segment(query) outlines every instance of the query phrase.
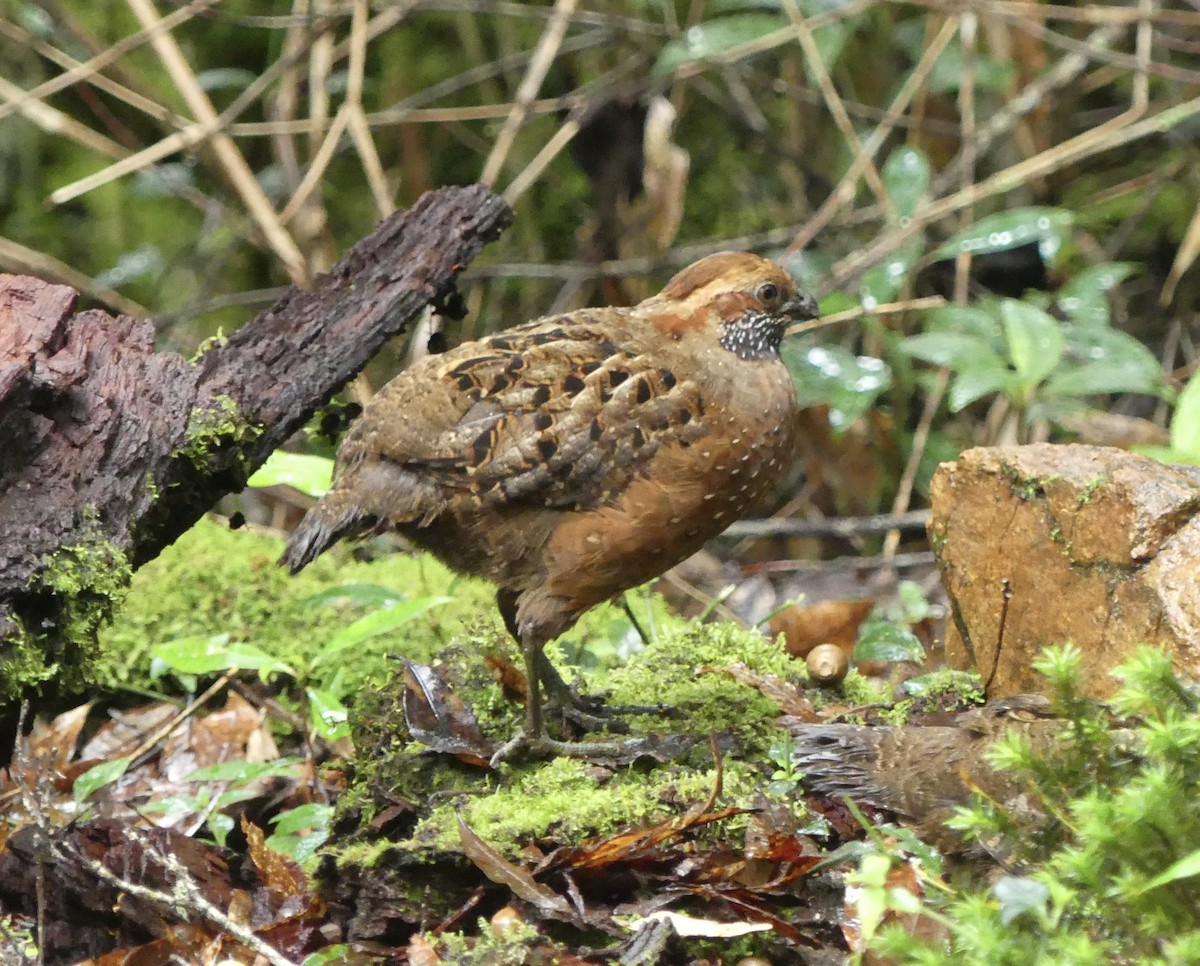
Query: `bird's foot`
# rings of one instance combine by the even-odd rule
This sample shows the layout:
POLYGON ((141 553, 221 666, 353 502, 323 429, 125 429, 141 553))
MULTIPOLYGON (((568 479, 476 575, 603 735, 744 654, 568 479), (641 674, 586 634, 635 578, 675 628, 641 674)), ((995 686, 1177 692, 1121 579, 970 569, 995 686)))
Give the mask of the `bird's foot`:
POLYGON ((524 755, 535 757, 547 757, 562 756, 612 766, 629 764, 642 757, 649 757, 659 761, 671 760, 684 754, 693 744, 693 739, 686 736, 645 736, 616 741, 600 741, 592 742, 555 740, 544 735, 530 735, 524 729, 497 750, 490 760, 490 767, 495 768, 503 761, 524 755))
POLYGON ((547 715, 552 715, 586 733, 601 730, 624 734, 629 732, 629 726, 621 719, 625 716, 643 714, 671 717, 681 716, 677 708, 665 705, 610 705, 606 703, 604 694, 582 694, 577 684, 568 685, 551 663, 545 659, 541 663, 541 677, 547 696, 545 707, 547 715))
POLYGON ((629 726, 622 718, 631 715, 658 715, 672 717, 679 714, 677 709, 664 705, 611 705, 606 703, 602 694, 582 694, 576 686, 564 687, 563 692, 551 689, 544 708, 547 716, 557 717, 562 722, 586 733, 603 730, 621 734, 629 733, 629 726))

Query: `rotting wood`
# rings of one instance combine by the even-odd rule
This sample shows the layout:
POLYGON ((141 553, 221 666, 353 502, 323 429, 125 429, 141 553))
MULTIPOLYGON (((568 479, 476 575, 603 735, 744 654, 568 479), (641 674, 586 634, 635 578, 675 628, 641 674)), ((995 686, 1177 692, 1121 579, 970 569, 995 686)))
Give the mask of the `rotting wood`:
MULTIPOLYGON (((293 288, 282 299, 193 362, 171 352, 155 352, 152 323, 91 309, 74 315, 75 291, 28 277, 0 275, 0 669, 27 662, 31 648, 45 658, 45 673, 21 674, 26 684, 51 675, 51 661, 68 661, 108 612, 130 571, 153 558, 195 522, 220 497, 241 488, 252 471, 354 375, 387 340, 397 335, 428 303, 444 308, 453 297, 456 275, 511 223, 512 213, 504 202, 480 186, 429 191, 409 209, 388 217, 308 292, 293 288)), ((0 673, 0 703, 13 696, 13 682, 0 673)))

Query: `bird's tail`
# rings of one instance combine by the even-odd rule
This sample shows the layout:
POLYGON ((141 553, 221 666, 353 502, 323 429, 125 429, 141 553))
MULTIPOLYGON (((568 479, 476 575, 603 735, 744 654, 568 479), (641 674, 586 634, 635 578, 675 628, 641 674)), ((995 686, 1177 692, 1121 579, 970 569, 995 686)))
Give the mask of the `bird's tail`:
POLYGON ((278 563, 289 568, 291 573, 296 574, 342 537, 365 529, 369 524, 367 515, 348 498, 335 488, 312 507, 291 535, 278 563))

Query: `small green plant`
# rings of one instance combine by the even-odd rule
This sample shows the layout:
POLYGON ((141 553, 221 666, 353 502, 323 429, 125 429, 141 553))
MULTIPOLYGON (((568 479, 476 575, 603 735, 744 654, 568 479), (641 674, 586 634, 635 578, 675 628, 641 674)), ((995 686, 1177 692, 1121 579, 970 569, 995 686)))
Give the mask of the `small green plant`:
MULTIPOLYGON (((1051 684, 1065 728, 1052 752, 1034 750, 1027 741, 1011 736, 990 751, 992 766, 1021 774, 1028 782, 1030 800, 1042 817, 1037 830, 984 798, 958 812, 951 825, 995 854, 1004 854, 1007 875, 987 885, 956 886, 934 881, 919 905, 920 916, 940 925, 941 937, 931 941, 898 924, 881 927, 871 946, 895 964, 1078 964, 1118 962, 1151 966, 1193 963, 1200 959, 1200 911, 1195 900, 1200 869, 1200 804, 1194 791, 1200 781, 1200 718, 1198 697, 1172 674, 1169 656, 1151 649, 1141 650, 1115 672, 1122 683, 1108 710, 1080 696, 1082 661, 1077 649, 1065 648, 1045 652, 1037 666, 1051 684), (1112 710, 1128 718, 1114 723, 1112 710)), ((885 905, 905 911, 914 904, 906 898, 885 905)))
POLYGON ((1112 328, 1104 293, 1128 275, 1132 267, 1116 263, 1099 265, 1082 272, 1059 292, 1054 306, 1065 320, 1060 320, 1032 295, 1024 299, 984 299, 971 306, 948 306, 930 311, 924 332, 903 339, 898 348, 908 356, 949 370, 952 374, 947 396, 950 411, 957 412, 985 397, 1001 394, 1008 400, 1015 420, 1024 428, 1036 420, 1061 418, 1081 410, 1085 397, 1128 392, 1165 396, 1171 394, 1156 358, 1145 346, 1124 332, 1112 328))
POLYGON ((375 637, 395 630, 435 608, 451 602, 450 597, 434 596, 406 600, 390 589, 375 585, 355 584, 332 588, 309 599, 310 606, 321 606, 348 600, 368 605, 369 609, 365 614, 334 633, 301 669, 294 668, 251 643, 234 641, 228 633, 187 637, 165 642, 152 649, 151 677, 157 678, 170 671, 189 691, 196 691, 199 676, 236 669, 257 671, 265 679, 279 672, 295 678, 305 687, 311 725, 318 734, 328 740, 338 740, 349 736, 348 713, 343 701, 345 685, 339 660, 345 652, 375 637))
POLYGON ((1137 451, 1165 462, 1200 465, 1200 372, 1196 372, 1180 393, 1175 406, 1170 425, 1170 447, 1140 447, 1137 451))
POLYGON ((786 798, 795 790, 804 775, 797 769, 794 761, 796 748, 794 739, 790 736, 785 736, 771 744, 768 750, 769 759, 775 766, 766 789, 770 794, 780 798, 786 798))

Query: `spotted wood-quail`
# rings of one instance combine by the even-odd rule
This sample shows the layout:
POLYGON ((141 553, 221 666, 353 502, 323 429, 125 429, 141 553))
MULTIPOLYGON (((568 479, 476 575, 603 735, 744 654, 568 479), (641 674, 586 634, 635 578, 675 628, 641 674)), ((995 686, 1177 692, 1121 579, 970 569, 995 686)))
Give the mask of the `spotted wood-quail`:
POLYGON ((660 574, 693 553, 773 488, 791 460, 796 402, 791 376, 778 355, 786 325, 816 316, 816 305, 779 266, 753 254, 730 252, 707 256, 678 273, 660 293, 632 307, 585 309, 537 320, 424 359, 383 387, 348 432, 337 455, 334 485, 294 531, 280 561, 296 572, 343 536, 393 529, 458 571, 495 582, 502 618, 522 648, 529 686, 523 734, 511 744, 539 751, 578 752, 581 745, 549 739, 544 732, 539 680, 557 702, 571 696, 542 652, 545 643, 569 629, 586 610, 660 574))

